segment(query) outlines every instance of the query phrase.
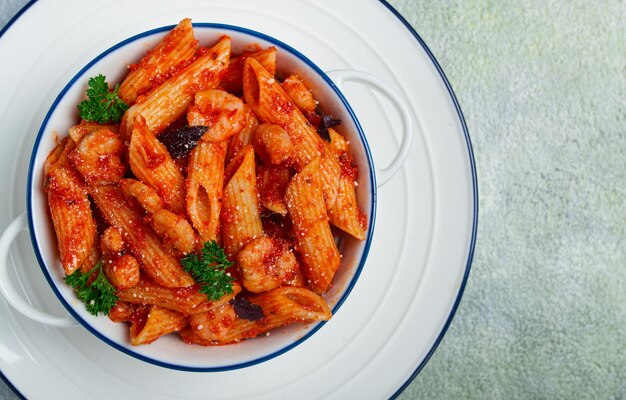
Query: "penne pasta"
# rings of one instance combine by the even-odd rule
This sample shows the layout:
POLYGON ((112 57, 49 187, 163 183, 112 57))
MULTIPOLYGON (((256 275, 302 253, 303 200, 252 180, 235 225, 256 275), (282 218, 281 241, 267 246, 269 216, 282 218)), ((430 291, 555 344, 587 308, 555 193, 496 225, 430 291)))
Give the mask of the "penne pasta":
POLYGON ((327 143, 320 137, 312 126, 274 78, 254 59, 248 58, 244 65, 243 83, 244 87, 244 97, 246 101, 252 108, 262 122, 279 125, 287 132, 295 149, 290 158, 297 170, 302 170, 314 157, 319 157, 320 169, 323 185, 323 198, 327 209, 331 208, 337 196, 340 171, 339 165, 329 153, 327 143))
POLYGON ((223 194, 224 166, 227 145, 226 141, 216 142, 200 141, 195 149, 191 152, 186 181, 186 206, 188 214, 193 226, 198 232, 203 242, 217 240, 219 231, 221 203, 223 194))
POLYGON ((139 207, 127 201, 120 188, 114 185, 93 188, 90 193, 105 220, 112 226, 120 230, 131 252, 140 263, 141 269, 145 272, 160 285, 166 287, 186 287, 194 284, 193 278, 183 270, 179 262, 166 249, 162 241, 152 229, 143 223, 143 214, 139 207))
POLYGON ((301 256, 303 273, 307 280, 309 288, 320 295, 329 289, 335 273, 339 267, 341 259, 331 231, 322 197, 322 183, 320 177, 320 169, 319 158, 315 158, 309 164, 293 177, 287 189, 285 198, 287 207, 292 220, 296 241, 296 248, 301 256))
POLYGON ((88 272, 92 270, 98 263, 101 259, 101 255, 98 244, 99 240, 96 232, 96 235, 94 239, 94 243, 91 247, 89 254, 80 266, 80 270, 83 274, 88 272))
POLYGON ((48 156, 44 164, 44 190, 47 183, 47 176, 51 174, 56 167, 70 167, 71 165, 69 155, 75 150, 76 146, 75 142, 70 137, 66 137, 59 143, 55 147, 48 156))
POLYGON ((134 312, 130 330, 130 341, 133 346, 152 343, 160 337, 183 329, 188 323, 187 317, 180 313, 169 309, 156 306, 142 306, 134 312))
POLYGON ((255 161, 254 151, 251 146, 247 146, 232 160, 225 173, 227 176, 232 175, 225 186, 224 191, 223 203, 220 218, 222 229, 222 240, 225 251, 228 256, 234 258, 240 250, 251 241, 263 235, 262 225, 258 207, 256 184, 255 161), (229 168, 233 173, 228 173, 229 168))
POLYGON ((234 134, 229 143, 226 158, 227 163, 245 146, 251 143, 253 135, 259 123, 257 117, 248 105, 244 103, 244 113, 246 120, 244 127, 238 132, 234 134))
POLYGON ((66 274, 70 274, 82 266, 92 256, 96 242, 96 227, 86 189, 80 176, 69 164, 66 154, 67 146, 74 147, 72 140, 64 140, 53 152, 48 158, 44 169, 46 170, 44 188, 47 194, 50 213, 57 239, 57 243, 62 266, 66 274))
POLYGON ((309 323, 331 319, 331 311, 323 298, 307 289, 292 287, 283 287, 248 297, 249 302, 261 308, 263 317, 256 320, 249 320, 238 317, 233 306, 227 303, 221 309, 217 309, 213 312, 196 314, 190 318, 190 328, 182 331, 181 336, 184 342, 203 345, 227 344, 258 336, 278 327, 294 323, 309 323))
POLYGON ((125 113, 120 130, 125 137, 131 133, 138 114, 142 114, 149 129, 157 135, 164 131, 166 127, 186 113, 188 107, 192 102, 196 92, 207 89, 217 87, 228 64, 230 55, 230 38, 224 36, 205 54, 200 56, 192 63, 151 91, 144 100, 133 105, 125 113))
POLYGON ((146 304, 153 305, 177 311, 185 315, 209 311, 229 301, 241 291, 241 287, 237 283, 233 287, 233 293, 225 295, 218 300, 214 301, 208 300, 207 295, 199 291, 199 287, 195 285, 185 288, 170 288, 164 287, 148 279, 143 278, 137 285, 126 289, 118 290, 117 295, 121 300, 132 304, 146 304))
POLYGON ((197 48, 197 41, 194 37, 191 19, 184 19, 158 43, 156 47, 148 53, 136 64, 130 66, 130 71, 119 87, 118 95, 128 105, 133 105, 139 95, 144 95, 161 82, 176 73, 177 70, 184 66, 192 60, 197 48))
POLYGON ((225 90, 231 93, 238 94, 242 93, 243 66, 246 58, 254 58, 272 75, 274 75, 276 71, 276 62, 277 50, 273 46, 266 49, 253 52, 248 52, 236 57, 231 58, 228 68, 220 86, 225 90))
POLYGON ((357 239, 361 240, 365 239, 365 232, 367 225, 367 218, 363 212, 359 207, 357 201, 355 187, 358 183, 358 168, 355 166, 349 151, 349 144, 338 132, 331 128, 328 129, 331 140, 331 150, 334 156, 341 165, 341 174, 339 182, 339 192, 336 200, 333 206, 328 212, 330 223, 348 233, 357 239))
POLYGON ((185 211, 184 184, 184 177, 172 159, 164 145, 158 141, 146 124, 142 115, 138 115, 133 129, 128 150, 129 163, 132 171, 137 178, 154 189, 163 201, 166 207, 175 213, 180 214, 185 211))

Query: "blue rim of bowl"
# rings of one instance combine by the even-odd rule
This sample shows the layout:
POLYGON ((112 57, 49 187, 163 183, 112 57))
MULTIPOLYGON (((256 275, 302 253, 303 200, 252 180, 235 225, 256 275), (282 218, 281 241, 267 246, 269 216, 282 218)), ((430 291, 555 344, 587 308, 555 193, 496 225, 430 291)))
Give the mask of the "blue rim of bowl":
MULTIPOLYGON (((191 366, 173 363, 141 354, 121 345, 103 334, 81 317, 60 292, 41 254, 32 215, 33 203, 33 191, 42 189, 34 180, 34 167, 39 150, 41 139, 45 136, 49 120, 68 91, 78 83, 86 83, 84 75, 92 66, 108 55, 130 43, 170 31, 177 25, 168 25, 143 32, 126 39, 112 46, 100 54, 77 72, 55 99, 42 123, 34 143, 29 165, 27 184, 27 212, 30 238, 40 267, 45 277, 55 294, 70 314, 86 329, 100 339, 114 348, 130 356, 155 365, 176 370, 191 372, 218 372, 244 368, 261 363, 281 355, 302 343, 324 326, 326 321, 317 322, 301 337, 284 347, 265 355, 248 361, 222 366, 191 366)), ((208 28, 221 33, 237 32, 251 36, 256 40, 263 40, 296 57, 319 75, 340 99, 355 125, 357 132, 365 150, 371 186, 371 195, 369 224, 362 254, 353 276, 337 303, 333 307, 332 312, 334 316, 352 290, 361 273, 369 252, 375 222, 376 206, 376 181, 373 162, 370 149, 358 119, 344 96, 332 80, 312 61, 296 49, 277 39, 254 30, 232 25, 216 23, 193 23, 193 28, 208 28)))
MULTIPOLYGON (((467 147, 471 174, 473 194, 473 216, 471 236, 465 271, 454 303, 441 331, 437 337, 428 353, 405 382, 396 391, 390 398, 397 398, 415 378, 424 367, 440 344, 456 313, 466 286, 471 268, 476 243, 478 218, 478 187, 475 161, 469 133, 462 110, 455 94, 443 70, 434 55, 421 37, 406 19, 390 4, 385 0, 377 0, 382 4, 404 25, 413 36, 420 46, 424 49, 436 68, 441 78, 444 83, 456 110, 460 121, 467 147)), ((0 31, 0 38, 24 12, 39 0, 30 0, 0 31)), ((25 399, 22 394, 12 383, 6 376, 3 371, 0 371, 0 376, 19 397, 25 399)))

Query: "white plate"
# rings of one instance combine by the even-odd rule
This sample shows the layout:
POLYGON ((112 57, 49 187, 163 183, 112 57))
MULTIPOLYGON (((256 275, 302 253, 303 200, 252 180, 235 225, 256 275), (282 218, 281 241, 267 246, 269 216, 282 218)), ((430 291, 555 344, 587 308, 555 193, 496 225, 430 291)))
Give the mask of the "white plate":
MULTIPOLYGON (((215 373, 179 372, 147 364, 112 349, 82 328, 61 329, 47 328, 20 317, 0 301, 0 356, 0 371, 28 399, 71 398, 210 398, 233 399, 276 398, 313 398, 342 399, 391 397, 398 393, 425 364, 444 334, 459 303, 473 256, 477 218, 477 190, 471 145, 460 109, 444 75, 423 42, 387 4, 378 1, 346 0, 342 1, 216 0, 209 3, 202 0, 158 0, 92 2, 61 0, 37 2, 25 11, 0 39, 0 130, 4 139, 0 151, 0 185, 7 195, 0 197, 0 228, 25 210, 25 189, 29 155, 41 121, 59 91, 80 68, 104 50, 129 36, 190 17, 194 22, 217 22, 247 27, 271 35, 304 53, 324 70, 351 68, 377 75, 402 93, 420 121, 421 129, 417 131, 405 169, 379 191, 376 227, 367 263, 349 298, 329 323, 304 343, 279 357, 245 369, 215 373)), ((378 96, 361 87, 349 85, 344 91, 365 130, 377 166, 384 166, 397 151, 399 128, 394 109, 378 96)), ((19 269, 16 277, 33 303, 62 316, 64 311, 39 270, 27 234, 22 235, 10 253, 19 269)))

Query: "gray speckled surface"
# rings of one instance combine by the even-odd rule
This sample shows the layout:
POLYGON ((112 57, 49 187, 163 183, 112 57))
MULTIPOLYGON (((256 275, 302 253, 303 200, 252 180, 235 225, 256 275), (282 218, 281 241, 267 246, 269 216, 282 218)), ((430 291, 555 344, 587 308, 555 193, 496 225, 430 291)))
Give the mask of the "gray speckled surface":
MULTIPOLYGON (((582 0, 417 1, 393 0, 392 4, 410 21, 435 54, 452 84, 465 115, 475 151, 480 193, 480 215, 478 239, 472 272, 459 310, 446 336, 425 368, 402 395, 402 399, 500 398, 593 399, 626 399, 626 23, 626 5, 623 0, 586 1, 582 0)), ((0 0, 0 27, 16 13, 25 0, 0 0)), ((15 399, 11 391, 0 382, 0 398, 15 399)))
POLYGON ((622 1, 497 1, 393 2, 429 44, 449 78, 465 114, 476 156, 480 198, 479 232, 472 273, 455 320, 433 358, 404 394, 402 398, 477 398, 617 399, 626 397, 626 26, 626 4, 622 1))

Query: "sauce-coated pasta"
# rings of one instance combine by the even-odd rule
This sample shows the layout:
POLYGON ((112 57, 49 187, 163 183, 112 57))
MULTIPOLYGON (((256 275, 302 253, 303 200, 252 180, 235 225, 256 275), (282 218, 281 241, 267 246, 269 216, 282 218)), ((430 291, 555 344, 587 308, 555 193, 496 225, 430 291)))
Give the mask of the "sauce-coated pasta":
POLYGON ((347 234, 363 241, 368 220, 356 202, 355 188, 358 171, 339 127, 330 130, 331 143, 318 135, 315 127, 322 120, 317 101, 301 77, 277 66, 276 47, 231 54, 231 38, 223 36, 209 48, 199 47, 190 20, 185 19, 129 70, 119 87, 119 96, 128 106, 120 122, 102 125, 82 119, 56 147, 45 162, 45 188, 65 274, 88 273, 99 263, 118 300, 107 313, 112 321, 128 324, 131 344, 144 345, 176 331, 187 344, 220 345, 246 340, 285 324, 316 322, 331 319, 331 310, 322 296, 329 289, 342 261, 336 238, 347 234), (202 282, 180 261, 191 254, 206 256, 205 243, 217 243, 229 261, 224 266, 228 290, 214 298, 207 295, 202 282), (158 136, 174 129, 179 140, 175 152, 158 136))

